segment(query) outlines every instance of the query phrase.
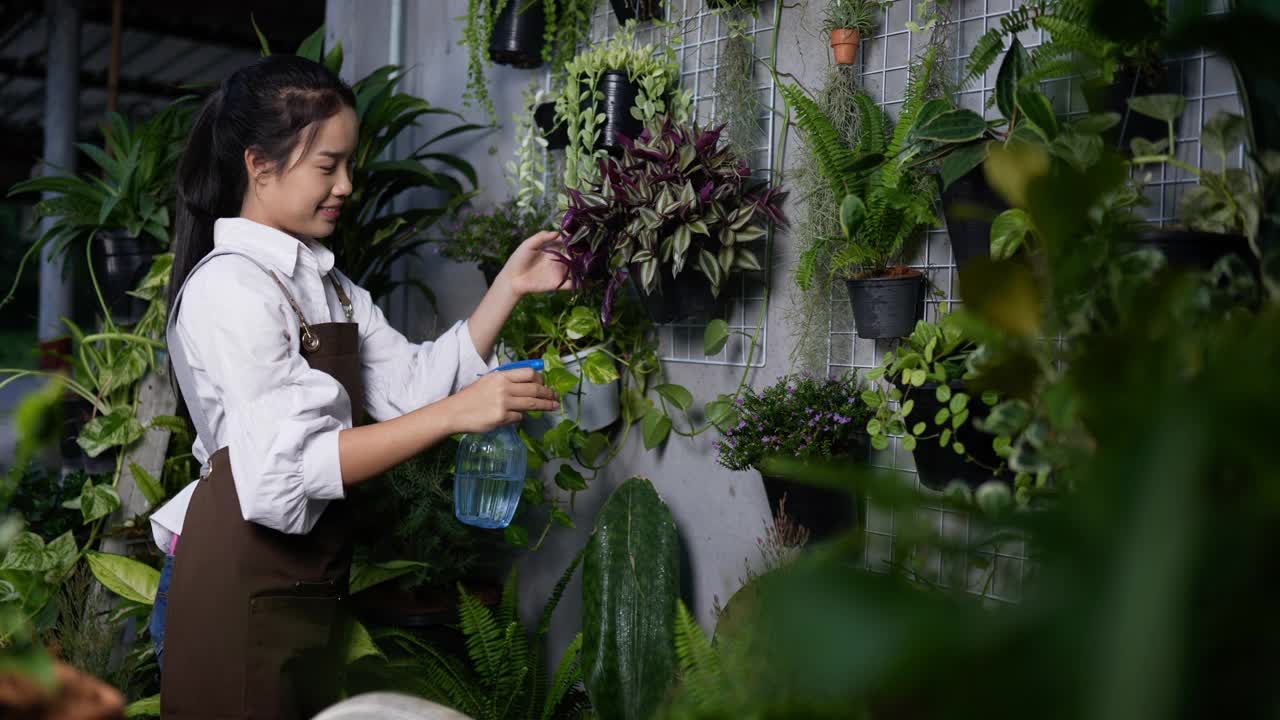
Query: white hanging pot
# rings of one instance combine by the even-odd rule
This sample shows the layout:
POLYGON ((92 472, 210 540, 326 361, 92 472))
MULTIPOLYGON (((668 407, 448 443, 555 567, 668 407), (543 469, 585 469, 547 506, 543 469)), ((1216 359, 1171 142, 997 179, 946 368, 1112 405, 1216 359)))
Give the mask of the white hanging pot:
POLYGON ((561 360, 567 370, 581 378, 578 387, 561 397, 562 412, 547 414, 553 417, 553 425, 566 418, 575 421, 584 432, 592 432, 608 426, 617 421, 620 416, 619 385, 617 381, 601 385, 592 383, 584 377, 579 367, 583 359, 593 353, 602 351, 604 347, 596 346, 571 354, 562 356, 561 360))

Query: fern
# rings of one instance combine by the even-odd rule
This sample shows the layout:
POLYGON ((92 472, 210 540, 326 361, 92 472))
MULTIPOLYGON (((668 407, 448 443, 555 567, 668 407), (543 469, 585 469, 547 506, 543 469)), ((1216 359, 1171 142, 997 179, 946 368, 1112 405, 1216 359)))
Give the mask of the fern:
POLYGON ((581 648, 583 640, 583 634, 579 632, 564 653, 546 695, 542 708, 542 720, 550 720, 557 715, 556 710, 569 699, 571 692, 581 679, 581 648))
POLYGON ((787 104, 795 113, 796 123, 804 133, 806 142, 815 156, 820 170, 838 196, 842 196, 859 179, 852 171, 856 158, 852 149, 843 141, 838 132, 815 102, 796 85, 783 85, 779 89, 787 104))
POLYGON ((697 706, 706 707, 719 695, 724 683, 723 673, 720 660, 707 636, 682 601, 678 604, 675 628, 675 649, 680 668, 683 687, 697 706))
POLYGON ((860 149, 863 154, 882 154, 886 152, 886 145, 888 134, 886 127, 886 118, 883 110, 865 91, 859 91, 855 96, 858 114, 858 134, 860 149))
POLYGON ((503 630, 499 626, 490 610, 459 583, 458 587, 459 597, 459 612, 462 630, 466 639, 466 648, 469 656, 479 675, 483 678, 494 678, 500 671, 503 660, 503 630))

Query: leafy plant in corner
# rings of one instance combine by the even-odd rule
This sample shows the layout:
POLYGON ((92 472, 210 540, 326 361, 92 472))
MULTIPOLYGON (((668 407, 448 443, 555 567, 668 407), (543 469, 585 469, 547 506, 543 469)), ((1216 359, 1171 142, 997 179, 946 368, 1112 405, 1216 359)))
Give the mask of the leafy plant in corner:
POLYGON ((453 222, 437 240, 440 254, 456 262, 476 262, 489 280, 501 270, 510 256, 523 240, 546 226, 546 218, 535 211, 523 209, 515 201, 505 201, 488 210, 478 210, 469 206, 460 209, 455 213, 453 222))
POLYGON ((569 205, 561 225, 567 241, 560 255, 577 287, 605 288, 601 313, 604 323, 610 323, 614 299, 628 277, 634 277, 644 294, 659 290, 666 267, 674 279, 691 263, 707 280, 715 297, 733 271, 762 269, 755 252, 742 245, 766 236, 765 222, 786 224, 780 207, 786 193, 779 187, 752 180, 751 169, 727 148, 718 146, 720 131, 680 125, 668 117, 656 129, 647 129, 636 141, 625 140, 622 159, 607 158, 600 162, 601 180, 584 191, 569 189, 569 205))

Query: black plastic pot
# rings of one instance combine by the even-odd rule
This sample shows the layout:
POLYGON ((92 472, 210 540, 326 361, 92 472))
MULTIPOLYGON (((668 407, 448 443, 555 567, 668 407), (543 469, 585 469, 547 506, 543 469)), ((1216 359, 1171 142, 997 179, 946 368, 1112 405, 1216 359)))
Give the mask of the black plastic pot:
POLYGON ((542 0, 507 0, 493 27, 489 45, 489 54, 494 63, 527 69, 536 68, 543 64, 542 52, 544 43, 545 9, 542 0))
POLYGON ((1179 229, 1150 229, 1138 234, 1138 246, 1153 248, 1161 252, 1171 267, 1188 270, 1209 270, 1222 258, 1232 254, 1237 255, 1255 274, 1259 275, 1259 263, 1245 236, 1179 229))
POLYGON ((992 222, 999 213, 1009 209, 1009 205, 987 182, 983 168, 979 165, 955 181, 942 192, 943 209, 952 250, 957 268, 962 269, 971 259, 990 256, 990 241, 992 222))
MULTIPOLYGON (((809 530, 811 542, 825 540, 859 525, 861 504, 858 498, 846 492, 811 485, 761 473, 772 517, 776 519, 784 496, 786 514, 793 521, 809 530)), ((868 443, 865 436, 860 435, 855 440, 855 444, 848 453, 832 460, 849 463, 865 461, 868 453, 868 443)))
POLYGON ((652 294, 646 294, 638 282, 639 270, 633 267, 631 273, 636 292, 642 305, 655 324, 681 323, 696 325, 704 325, 716 318, 723 318, 727 315, 728 301, 724 292, 718 297, 713 296, 707 279, 695 269, 687 267, 675 278, 664 274, 652 294))
POLYGON ((902 337, 910 334, 922 312, 924 277, 919 271, 912 271, 908 275, 846 280, 852 306, 858 336, 864 338, 881 338, 902 337))
MULTIPOLYGON (((991 446, 995 436, 982 432, 974 425, 975 421, 985 418, 989 413, 989 407, 977 397, 972 397, 967 406, 971 416, 954 434, 947 447, 940 446, 936 439, 924 439, 917 443, 913 456, 920 481, 924 486, 940 492, 954 480, 959 480, 974 488, 993 478, 990 468, 997 468, 1002 461, 991 446), (955 452, 952 445, 955 441, 962 443, 966 452, 977 462, 970 462, 955 452)), ((932 434, 937 427, 932 420, 944 405, 936 399, 937 383, 929 382, 918 388, 912 388, 903 398, 916 401, 909 424, 919 421, 927 422, 932 434)), ((952 382, 952 391, 964 391, 965 385, 961 382, 952 382)))
MULTIPOLYGON (((630 113, 639 93, 639 85, 629 80, 626 70, 608 70, 601 76, 598 88, 603 94, 602 107, 597 107, 595 111, 604 113, 605 119, 597 141, 597 148, 603 148, 616 155, 621 153, 622 146, 617 140, 616 133, 633 139, 639 136, 643 130, 643 123, 630 113)), ((596 107, 591 99, 584 101, 585 107, 596 107)))
POLYGON ((548 144, 547 150, 563 150, 568 144, 568 131, 565 125, 556 126, 555 117, 555 102, 546 102, 538 105, 534 111, 534 121, 541 131, 548 144))
POLYGON ((104 300, 117 324, 131 324, 140 319, 147 306, 146 302, 129 295, 129 291, 134 290, 145 277, 156 255, 162 252, 164 248, 158 242, 148 238, 133 237, 122 231, 105 231, 97 233, 92 246, 93 269, 103 294, 104 300))
POLYGON ((642 22, 663 18, 664 0, 609 0, 620 25, 632 19, 642 22))
POLYGON ((1118 113, 1121 117, 1121 122, 1106 133, 1105 139, 1116 147, 1128 151, 1132 138, 1141 137, 1153 142, 1166 138, 1168 134, 1167 124, 1162 121, 1130 110, 1127 102, 1129 98, 1138 96, 1170 93, 1167 65, 1161 64, 1144 71, 1134 68, 1124 68, 1117 73, 1115 82, 1102 89, 1101 110, 1118 113))

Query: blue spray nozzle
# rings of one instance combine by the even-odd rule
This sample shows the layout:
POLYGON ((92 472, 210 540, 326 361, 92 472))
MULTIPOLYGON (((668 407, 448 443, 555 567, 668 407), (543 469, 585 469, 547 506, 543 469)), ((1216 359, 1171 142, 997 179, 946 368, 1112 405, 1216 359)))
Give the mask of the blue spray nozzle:
POLYGON ((524 368, 529 368, 539 372, 543 371, 544 367, 544 361, 540 358, 535 359, 529 359, 517 361, 501 365, 485 373, 477 373, 478 377, 493 372, 506 371, 524 368))

